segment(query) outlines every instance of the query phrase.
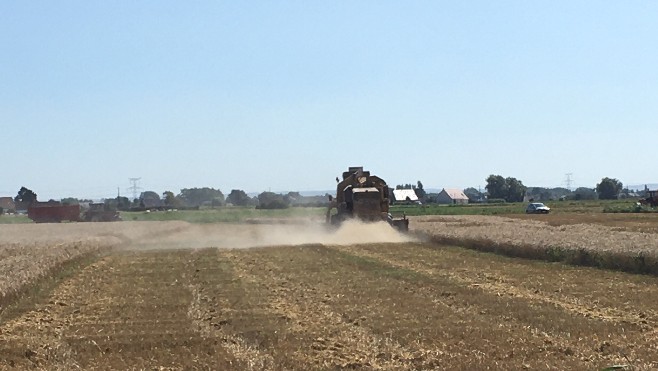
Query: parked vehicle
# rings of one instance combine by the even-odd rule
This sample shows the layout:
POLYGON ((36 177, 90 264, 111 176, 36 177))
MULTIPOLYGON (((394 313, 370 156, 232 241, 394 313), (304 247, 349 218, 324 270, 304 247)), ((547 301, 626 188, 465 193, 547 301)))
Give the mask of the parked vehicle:
POLYGON ((547 214, 550 212, 550 208, 542 203, 533 202, 528 205, 525 212, 528 214, 547 214))

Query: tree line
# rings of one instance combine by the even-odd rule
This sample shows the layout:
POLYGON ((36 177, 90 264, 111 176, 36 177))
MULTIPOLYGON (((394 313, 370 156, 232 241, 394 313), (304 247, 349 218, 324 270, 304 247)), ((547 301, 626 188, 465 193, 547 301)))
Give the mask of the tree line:
POLYGON ((623 192, 628 195, 630 191, 624 188, 622 183, 618 179, 606 177, 602 178, 601 182, 597 184, 595 188, 580 187, 573 191, 560 187, 554 188, 532 187, 528 188, 518 179, 511 177, 504 178, 503 176, 491 174, 486 180, 487 200, 490 202, 494 201, 517 202, 524 201, 525 197, 531 200, 535 199, 540 200, 570 199, 575 200, 590 200, 597 199, 606 200, 619 199, 623 192))
MULTIPOLYGON (((249 196, 244 190, 233 189, 226 197, 220 189, 208 187, 201 188, 184 188, 177 194, 171 191, 165 191, 161 195, 153 191, 142 192, 139 197, 132 200, 124 196, 119 196, 102 200, 108 207, 122 211, 154 209, 197 209, 203 207, 221 207, 229 205, 238 206, 247 206, 265 209, 280 209, 292 206, 325 206, 329 195, 317 196, 303 196, 298 192, 289 192, 285 194, 279 194, 271 192, 263 192, 253 197, 249 196)), ((17 210, 25 210, 34 203, 39 201, 36 193, 27 187, 21 187, 14 199, 17 210)), ((92 203, 90 200, 67 197, 60 200, 61 204, 69 204, 92 203)))
MULTIPOLYGON (((526 187, 520 179, 491 174, 485 179, 486 183, 484 192, 472 187, 467 188, 462 191, 469 198, 469 202, 487 202, 491 203, 502 202, 522 202, 526 199, 531 200, 549 200, 570 199, 574 200, 615 199, 631 192, 623 188, 623 184, 617 179, 605 177, 594 188, 580 187, 573 191, 563 188, 526 187)), ((410 183, 397 185, 394 189, 412 189, 423 203, 432 203, 436 200, 424 190, 422 182, 418 181, 416 185, 410 183)))
MULTIPOLYGON (((263 192, 251 198, 244 190, 233 189, 226 197, 221 190, 209 187, 200 188, 184 188, 177 194, 167 190, 161 194, 151 191, 142 192, 138 198, 132 200, 123 196, 103 200, 108 206, 121 210, 134 210, 156 208, 185 208, 218 207, 229 205, 257 207, 263 209, 280 209, 292 206, 325 206, 329 196, 303 196, 298 192, 290 192, 283 194, 263 192)), ((615 199, 630 193, 618 179, 605 177, 594 188, 580 187, 573 191, 563 188, 526 187, 520 179, 491 174, 486 179, 486 193, 473 188, 465 188, 464 192, 471 202, 522 202, 526 197, 531 200, 552 200, 565 198, 574 200, 615 199)), ((16 210, 26 210, 28 206, 37 201, 37 194, 29 188, 22 186, 14 198, 16 210)), ((395 189, 413 189, 420 200, 424 202, 432 202, 423 185, 420 180, 415 184, 398 184, 395 189)), ((68 197, 61 200, 65 205, 92 201, 68 197)))
MULTIPOLYGON (((513 177, 504 177, 500 175, 491 174, 486 179, 485 191, 470 187, 463 190, 464 194, 469 198, 469 202, 487 202, 491 203, 502 202, 521 202, 525 200, 553 200, 568 199, 573 200, 618 199, 629 195, 633 193, 624 188, 622 183, 618 179, 605 177, 594 188, 580 187, 572 191, 566 188, 558 187, 554 188, 536 187, 526 187, 521 180, 513 177)), ((420 200, 424 203, 432 203, 436 201, 423 188, 422 182, 418 181, 417 185, 409 184, 396 185, 396 189, 413 189, 420 200)))

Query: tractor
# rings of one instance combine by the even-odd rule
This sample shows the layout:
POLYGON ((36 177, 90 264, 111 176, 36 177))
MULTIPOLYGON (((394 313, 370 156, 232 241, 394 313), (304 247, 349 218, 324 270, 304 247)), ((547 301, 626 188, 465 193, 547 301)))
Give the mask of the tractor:
POLYGON ((639 203, 644 206, 658 207, 658 190, 647 190, 646 193, 646 197, 642 199, 639 200, 639 203))

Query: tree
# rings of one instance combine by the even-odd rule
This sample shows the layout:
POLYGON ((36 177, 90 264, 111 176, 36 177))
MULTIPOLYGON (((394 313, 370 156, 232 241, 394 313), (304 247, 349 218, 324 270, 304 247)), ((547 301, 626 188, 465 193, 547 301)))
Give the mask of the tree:
POLYGON ((482 202, 483 196, 483 195, 479 190, 472 187, 470 187, 463 190, 464 194, 469 198, 469 203, 482 202))
POLYGON ((130 210, 130 199, 127 197, 118 196, 114 198, 106 198, 103 203, 105 204, 105 210, 112 211, 120 210, 125 211, 130 210))
POLYGON ((205 187, 201 188, 181 189, 179 196, 187 206, 200 206, 205 203, 211 203, 214 205, 221 205, 224 201, 224 196, 222 192, 218 189, 205 187))
POLYGON ((76 198, 72 197, 68 197, 66 198, 62 198, 60 202, 63 204, 68 205, 77 205, 81 202, 76 198))
POLYGON ((227 202, 232 204, 236 206, 246 206, 250 205, 252 201, 250 197, 242 190, 233 189, 227 197, 226 200, 227 202))
POLYGON ((165 191, 164 193, 163 191, 162 198, 163 200, 165 205, 169 206, 173 206, 173 205, 175 201, 175 196, 173 192, 169 191, 165 191))
POLYGON ((508 177, 505 181, 507 190, 507 194, 505 198, 506 202, 523 202, 524 198, 527 189, 522 183, 522 182, 512 177, 508 177))
POLYGON ((23 186, 19 190, 17 195, 14 199, 17 209, 25 209, 33 203, 37 201, 37 194, 31 190, 23 186))
POLYGON ((258 195, 258 204, 257 209, 284 209, 289 207, 289 203, 284 196, 280 194, 276 194, 272 192, 263 192, 258 195))
POLYGON ((612 178, 604 177, 600 183, 596 185, 596 191, 598 195, 599 199, 617 199, 620 193, 623 188, 623 184, 619 180, 612 178))
POLYGON ((303 197, 299 192, 295 191, 291 191, 284 195, 284 197, 287 201, 290 204, 297 201, 301 200, 303 197))
POLYGON ((163 206, 163 204, 159 194, 153 191, 145 191, 140 194, 139 201, 139 207, 148 209, 159 208, 163 206))
POLYGON ((422 181, 417 181, 417 185, 415 189, 414 190, 419 200, 423 201, 424 202, 426 197, 426 193, 421 182, 422 181))
POLYGON ((119 196, 115 199, 116 201, 116 206, 117 210, 126 211, 130 209, 131 205, 130 199, 126 197, 120 196, 119 196))
POLYGON ((575 200, 593 200, 597 199, 598 195, 595 189, 588 188, 584 187, 579 187, 573 192, 572 197, 575 200))
POLYGON ((508 193, 507 186, 505 179, 501 176, 491 174, 486 180, 487 184, 485 188, 487 190, 490 199, 505 199, 508 193))
POLYGON ((565 188, 559 187, 554 188, 534 187, 528 187, 526 193, 529 198, 533 201, 540 201, 553 200, 564 199, 568 197, 573 199, 572 191, 565 188))
POLYGON ((179 207, 183 204, 179 197, 175 196, 173 192, 169 191, 165 191, 162 196, 163 200, 165 206, 172 207, 179 207))
POLYGON ((219 207, 224 205, 225 200, 223 195, 220 197, 216 197, 211 200, 211 207, 219 207))
POLYGON ((161 199, 158 193, 157 193, 153 191, 144 191, 146 192, 142 192, 140 196, 140 199, 145 200, 159 200, 161 199))
POLYGON ((625 187, 624 187, 619 195, 619 198, 625 199, 626 198, 638 197, 632 191, 625 187))
POLYGON ((499 175, 491 175, 486 179, 487 183, 486 188, 489 194, 489 199, 502 199, 508 202, 520 202, 524 199, 527 189, 520 180, 512 177, 504 178, 499 175))

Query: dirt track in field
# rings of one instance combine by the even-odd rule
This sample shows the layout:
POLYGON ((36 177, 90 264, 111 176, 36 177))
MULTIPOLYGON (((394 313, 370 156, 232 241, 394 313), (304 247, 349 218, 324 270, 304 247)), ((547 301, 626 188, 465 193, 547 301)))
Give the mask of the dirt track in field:
POLYGON ((295 227, 251 226, 192 226, 165 223, 171 228, 111 232, 113 237, 125 240, 133 249, 117 250, 67 278, 33 305, 0 324, 0 369, 210 369, 245 370, 381 369, 392 370, 440 369, 598 369, 616 364, 630 364, 639 369, 658 369, 658 278, 502 257, 459 248, 412 242, 385 229, 356 227, 335 233, 303 232, 295 227), (263 246, 270 231, 274 247, 226 249, 242 235, 240 247, 263 246), (207 238, 189 239, 205 229, 207 238), (183 249, 186 239, 191 247, 214 246, 210 248, 183 249))

